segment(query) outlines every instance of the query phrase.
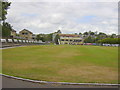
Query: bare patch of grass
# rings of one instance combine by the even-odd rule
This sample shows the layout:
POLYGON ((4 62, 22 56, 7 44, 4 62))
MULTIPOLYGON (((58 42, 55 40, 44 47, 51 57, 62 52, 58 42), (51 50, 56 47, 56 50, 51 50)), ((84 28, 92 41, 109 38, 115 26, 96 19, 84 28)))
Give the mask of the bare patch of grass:
POLYGON ((118 62, 117 58, 118 54, 117 47, 108 47, 88 46, 75 46, 63 45, 57 46, 51 45, 47 45, 45 46, 35 46, 23 47, 8 49, 4 49, 3 52, 3 73, 6 74, 10 74, 10 75, 22 77, 27 78, 38 80, 52 81, 56 81, 75 82, 90 82, 109 83, 118 83, 118 62))
POLYGON ((79 77, 88 81, 97 81, 95 82, 100 81, 104 81, 102 82, 106 81, 111 82, 109 81, 116 80, 117 82, 118 78, 118 70, 114 68, 105 67, 101 66, 98 66, 87 64, 85 65, 84 65, 73 67, 71 66, 63 69, 59 71, 59 74, 66 76, 79 77))

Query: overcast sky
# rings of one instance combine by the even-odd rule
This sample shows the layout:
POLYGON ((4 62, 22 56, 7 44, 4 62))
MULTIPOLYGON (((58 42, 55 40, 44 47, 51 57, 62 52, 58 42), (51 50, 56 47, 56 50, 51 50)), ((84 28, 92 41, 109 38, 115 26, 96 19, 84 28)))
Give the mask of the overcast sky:
POLYGON ((88 31, 90 30, 93 31, 103 32, 109 34, 116 33, 117 35, 118 31, 118 4, 117 0, 115 0, 112 2, 113 0, 109 0, 109 2, 101 0, 85 0, 84 2, 80 2, 80 0, 58 0, 53 0, 48 2, 48 0, 20 0, 22 1, 8 0, 12 2, 9 10, 8 11, 7 20, 13 27, 17 32, 25 28, 31 31, 36 34, 43 33, 51 33, 57 31, 59 28, 62 32, 63 33, 76 33, 88 31))

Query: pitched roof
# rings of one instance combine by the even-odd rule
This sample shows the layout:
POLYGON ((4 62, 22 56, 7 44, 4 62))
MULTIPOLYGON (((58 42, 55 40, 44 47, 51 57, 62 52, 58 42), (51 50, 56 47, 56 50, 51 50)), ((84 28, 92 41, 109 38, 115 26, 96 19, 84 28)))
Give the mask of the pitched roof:
POLYGON ((67 37, 79 37, 81 35, 69 34, 59 34, 60 36, 67 37))
POLYGON ((12 32, 16 32, 13 28, 12 31, 12 32))
POLYGON ((24 29, 19 32, 26 31, 30 33, 33 34, 32 32, 26 29, 24 29))

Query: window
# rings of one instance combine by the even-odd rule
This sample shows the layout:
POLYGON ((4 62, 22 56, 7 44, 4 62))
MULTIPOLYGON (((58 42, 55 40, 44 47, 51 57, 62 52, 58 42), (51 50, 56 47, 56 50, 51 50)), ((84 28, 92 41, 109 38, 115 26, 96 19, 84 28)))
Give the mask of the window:
POLYGON ((23 35, 27 35, 29 33, 22 33, 23 35))
POLYGON ((61 39, 61 41, 64 41, 64 39, 61 39))

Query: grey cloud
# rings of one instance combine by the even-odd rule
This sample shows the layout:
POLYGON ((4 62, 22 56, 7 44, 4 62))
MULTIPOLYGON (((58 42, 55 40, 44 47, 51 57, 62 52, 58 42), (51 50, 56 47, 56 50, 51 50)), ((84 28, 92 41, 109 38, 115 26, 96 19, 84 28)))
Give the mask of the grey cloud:
POLYGON ((102 31, 108 33, 117 33, 117 11, 117 3, 105 3, 101 2, 101 3, 96 2, 92 3, 80 2, 82 3, 72 2, 32 2, 13 2, 10 9, 9 9, 7 17, 8 18, 7 21, 12 24, 15 30, 19 31, 25 28, 30 30, 35 33, 48 33, 53 32, 59 29, 59 28, 65 33, 83 32, 86 31, 90 30, 97 31, 102 31), (88 23, 77 22, 74 20, 79 19, 85 16, 89 16, 90 15, 96 16, 93 20, 88 23))

